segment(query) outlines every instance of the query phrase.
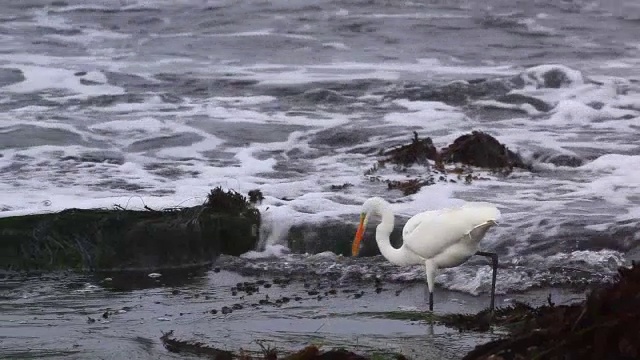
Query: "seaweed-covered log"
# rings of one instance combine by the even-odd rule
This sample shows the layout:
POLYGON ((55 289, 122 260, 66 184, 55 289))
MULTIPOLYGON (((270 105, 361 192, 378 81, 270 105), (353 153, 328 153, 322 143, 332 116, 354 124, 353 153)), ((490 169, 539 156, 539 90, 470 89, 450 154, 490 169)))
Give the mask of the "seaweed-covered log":
POLYGON ((182 267, 210 263, 221 253, 237 255, 253 249, 257 243, 260 214, 241 194, 216 188, 209 194, 206 202, 202 205, 189 208, 171 209, 159 211, 150 209, 143 211, 126 210, 121 208, 112 210, 96 209, 69 209, 56 213, 0 218, 0 269, 26 270, 65 269, 102 270, 156 269, 182 267))

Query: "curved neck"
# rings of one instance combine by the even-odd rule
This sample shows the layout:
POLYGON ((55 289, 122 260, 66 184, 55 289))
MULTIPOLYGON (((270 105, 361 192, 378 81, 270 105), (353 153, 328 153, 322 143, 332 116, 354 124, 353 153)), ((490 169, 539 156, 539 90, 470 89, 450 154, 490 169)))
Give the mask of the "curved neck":
POLYGON ((376 228, 375 238, 381 253, 388 261, 396 265, 401 266, 413 264, 411 255, 409 257, 406 250, 403 245, 397 249, 392 246, 390 240, 390 236, 394 228, 394 215, 390 208, 389 204, 385 202, 377 202, 372 211, 380 215, 382 219, 380 224, 376 228))

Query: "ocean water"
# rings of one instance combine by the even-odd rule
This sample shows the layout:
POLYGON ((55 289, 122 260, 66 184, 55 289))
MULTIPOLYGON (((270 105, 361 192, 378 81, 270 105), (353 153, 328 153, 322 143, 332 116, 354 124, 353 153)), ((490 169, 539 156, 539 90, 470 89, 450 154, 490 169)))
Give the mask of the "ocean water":
MULTIPOLYGON (((333 218, 356 223, 362 201, 377 194, 391 201, 396 215, 406 218, 417 212, 475 201, 489 201, 499 205, 503 219, 483 240, 482 248, 500 253, 498 292, 505 294, 546 286, 573 286, 608 280, 617 267, 638 254, 640 237, 640 6, 635 0, 439 1, 177 1, 2 1, 0 17, 0 216, 56 211, 65 208, 190 206, 202 203, 207 192, 217 186, 244 192, 260 188, 267 199, 260 205, 264 218, 262 247, 240 258, 221 258, 223 268, 283 272, 306 272, 338 277, 382 276, 391 281, 425 281, 423 268, 394 268, 381 259, 347 259, 331 254, 294 254, 283 245, 290 225, 323 222, 333 218), (485 181, 437 183, 409 196, 388 189, 383 180, 425 175, 428 170, 417 166, 402 174, 386 168, 367 176, 381 149, 408 143, 414 131, 440 148, 472 130, 485 131, 521 155, 533 170, 517 170, 506 177, 475 170, 485 181), (346 182, 354 185, 342 190, 331 189, 346 182)), ((490 269, 483 261, 475 261, 440 272, 438 286, 475 295, 488 291, 490 269)))

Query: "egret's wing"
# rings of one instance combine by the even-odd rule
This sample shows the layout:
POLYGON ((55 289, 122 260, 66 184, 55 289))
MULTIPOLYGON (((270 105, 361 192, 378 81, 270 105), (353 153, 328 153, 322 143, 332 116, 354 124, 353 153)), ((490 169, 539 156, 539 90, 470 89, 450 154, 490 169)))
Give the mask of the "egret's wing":
MULTIPOLYGON (((411 231, 406 231, 407 236, 404 237, 404 244, 415 253, 425 258, 432 258, 453 244, 457 243, 461 238, 473 231, 474 239, 479 242, 490 226, 479 226, 491 221, 495 222, 500 216, 500 211, 493 205, 484 203, 470 203, 458 208, 431 211, 419 214, 419 218, 413 221, 411 225, 411 231)), ((403 228, 403 235, 406 233, 403 228)))
POLYGON ((410 237, 412 232, 419 226, 422 221, 423 217, 427 218, 434 215, 434 214, 439 212, 441 210, 435 210, 431 211, 427 211, 419 213, 410 218, 405 224, 402 231, 402 235, 403 239, 410 237))

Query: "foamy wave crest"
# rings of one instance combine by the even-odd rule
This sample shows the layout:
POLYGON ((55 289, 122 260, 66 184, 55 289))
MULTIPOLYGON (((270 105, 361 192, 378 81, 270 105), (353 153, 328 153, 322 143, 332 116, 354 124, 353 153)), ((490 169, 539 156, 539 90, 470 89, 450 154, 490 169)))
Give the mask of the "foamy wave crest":
MULTIPOLYGON (((279 276, 308 277, 321 277, 344 283, 349 283, 376 279, 398 283, 426 282, 424 266, 396 267, 380 256, 368 258, 358 258, 344 257, 328 252, 313 255, 289 253, 281 247, 267 249, 264 253, 251 252, 241 258, 222 256, 219 261, 220 266, 228 270, 248 274, 269 274, 279 276)), ((623 253, 611 250, 599 251, 577 251, 544 257, 539 255, 516 256, 501 259, 498 271, 496 292, 500 294, 519 292, 537 288, 553 286, 565 286, 583 288, 591 284, 608 282, 620 266, 626 265, 623 253)), ((436 280, 437 285, 447 289, 477 295, 490 292, 492 269, 490 265, 482 264, 483 260, 474 258, 468 262, 458 267, 440 270, 436 280)))

